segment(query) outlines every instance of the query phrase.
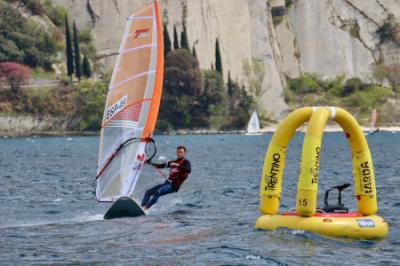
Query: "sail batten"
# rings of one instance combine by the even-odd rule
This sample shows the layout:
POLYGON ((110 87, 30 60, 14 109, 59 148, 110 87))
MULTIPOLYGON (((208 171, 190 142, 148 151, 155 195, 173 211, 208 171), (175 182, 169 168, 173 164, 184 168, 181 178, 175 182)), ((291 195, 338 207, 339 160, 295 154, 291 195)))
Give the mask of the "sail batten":
POLYGON ((128 20, 151 20, 155 18, 152 16, 135 17, 130 16, 132 17, 128 17, 128 20))
POLYGON ((124 55, 125 54, 136 51, 143 49, 148 48, 156 47, 158 45, 154 44, 150 44, 148 45, 144 45, 133 48, 127 49, 120 52, 120 54, 124 55))
POLYGON ((99 201, 112 201, 124 196, 129 196, 133 191, 141 172, 145 159, 145 149, 148 140, 153 134, 158 113, 162 88, 164 55, 163 49, 162 26, 158 1, 142 8, 128 18, 109 88, 103 119, 100 141, 96 196, 99 201))
POLYGON ((156 72, 154 71, 149 71, 141 73, 140 73, 130 77, 118 83, 109 89, 112 90, 113 90, 131 81, 141 77, 146 76, 150 74, 154 74, 156 72))

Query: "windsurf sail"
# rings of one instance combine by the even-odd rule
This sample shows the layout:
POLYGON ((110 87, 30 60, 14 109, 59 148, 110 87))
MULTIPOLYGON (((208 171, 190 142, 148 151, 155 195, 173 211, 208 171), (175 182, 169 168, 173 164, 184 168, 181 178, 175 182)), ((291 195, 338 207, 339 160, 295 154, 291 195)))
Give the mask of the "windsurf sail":
POLYGON ((259 133, 260 131, 260 124, 257 112, 255 110, 252 114, 248 124, 247 131, 248 134, 252 134, 259 133))
POLYGON ((128 17, 125 30, 109 87, 105 108, 101 132, 98 162, 96 197, 98 201, 114 201, 123 196, 131 196, 144 165, 146 158, 146 146, 150 143, 157 119, 162 91, 164 58, 162 26, 158 1, 154 1, 153 3, 145 6, 128 17))
POLYGON ((377 117, 377 110, 376 108, 372 110, 370 120, 370 130, 372 131, 376 129, 377 117))

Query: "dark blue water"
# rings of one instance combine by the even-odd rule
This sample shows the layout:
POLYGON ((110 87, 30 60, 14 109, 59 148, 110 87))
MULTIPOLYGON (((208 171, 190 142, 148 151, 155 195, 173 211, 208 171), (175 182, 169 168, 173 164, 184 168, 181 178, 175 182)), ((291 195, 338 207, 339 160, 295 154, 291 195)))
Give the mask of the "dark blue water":
MULTIPOLYGON (((315 265, 328 264, 353 265, 372 264, 389 265, 400 264, 400 223, 399 219, 400 203, 400 134, 380 133, 368 138, 374 161, 376 175, 380 215, 389 221, 390 231, 386 240, 379 242, 329 239, 309 233, 297 231, 281 230, 272 232, 255 230, 253 226, 258 214, 258 190, 264 155, 271 135, 249 137, 236 135, 202 136, 156 136, 159 148, 159 154, 171 159, 178 144, 187 145, 194 172, 178 193, 163 197, 151 211, 149 216, 134 219, 102 220, 102 216, 110 204, 98 204, 95 199, 93 184, 96 168, 98 137, 0 139, 0 264, 9 265, 46 264, 143 265, 255 265, 296 264, 315 265)), ((326 134, 323 142, 319 194, 332 185, 351 181, 351 159, 348 145, 342 133, 326 134)), ((297 173, 303 134, 297 134, 290 144, 281 205, 281 210, 291 210, 294 206, 297 173)), ((144 170, 145 185, 161 182, 161 178, 151 167, 144 170)), ((355 203, 350 190, 345 193, 347 205, 354 207, 355 203)))

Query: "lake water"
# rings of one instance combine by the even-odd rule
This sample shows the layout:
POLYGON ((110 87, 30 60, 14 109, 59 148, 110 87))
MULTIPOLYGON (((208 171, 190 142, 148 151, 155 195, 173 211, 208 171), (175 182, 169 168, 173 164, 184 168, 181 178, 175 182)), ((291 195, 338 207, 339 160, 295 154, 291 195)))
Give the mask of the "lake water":
MULTIPOLYGON (((389 235, 384 241, 378 242, 329 239, 306 232, 286 230, 264 231, 254 229, 254 223, 258 215, 258 197, 260 176, 264 157, 271 135, 257 136, 224 135, 206 136, 156 136, 159 151, 158 155, 172 159, 177 145, 186 144, 193 169, 191 176, 178 193, 163 197, 147 216, 134 219, 103 220, 102 217, 110 204, 95 202, 94 187, 98 142, 98 137, 0 139, 0 264, 8 265, 49 264, 136 265, 291 265, 295 264, 314 265, 332 264, 343 265, 400 265, 400 163, 400 134, 381 133, 368 137, 374 161, 380 213, 389 223, 389 235)), ((350 153, 346 138, 341 133, 327 133, 324 137, 321 156, 319 195, 321 204, 323 191, 331 186, 352 181, 350 153)), ((281 210, 294 209, 296 180, 303 135, 298 133, 289 145, 281 205, 281 210)), ((146 167, 142 181, 146 179, 146 184, 158 184, 163 179, 150 167, 146 167)), ((350 189, 345 192, 345 201, 348 206, 355 208, 355 202, 350 189)), ((143 189, 134 196, 141 197, 143 189)))

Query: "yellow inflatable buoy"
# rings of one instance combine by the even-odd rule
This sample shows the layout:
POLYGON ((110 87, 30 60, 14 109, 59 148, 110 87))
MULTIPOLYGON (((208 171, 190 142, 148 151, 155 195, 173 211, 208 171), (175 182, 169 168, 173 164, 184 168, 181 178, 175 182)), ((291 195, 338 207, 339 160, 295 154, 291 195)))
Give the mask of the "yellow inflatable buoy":
MULTIPOLYGON (((388 224, 380 217, 375 215, 378 209, 377 203, 374 170, 369 148, 361 128, 353 116, 343 109, 335 107, 304 107, 289 114, 280 124, 272 138, 265 158, 260 189, 260 210, 263 215, 256 220, 256 227, 261 229, 274 230, 278 228, 285 228, 303 230, 334 237, 346 237, 366 239, 384 238, 388 232, 388 224), (324 127, 329 119, 336 121, 345 132, 351 146, 355 191, 354 192, 358 208, 357 212, 349 212, 343 207, 329 209, 324 213, 317 213, 317 197, 321 144, 324 127), (303 144, 299 178, 297 186, 296 207, 296 213, 288 213, 278 214, 286 152, 286 148, 297 128, 307 121, 309 121, 303 144)), ((340 191, 349 185, 334 187, 340 191)))

